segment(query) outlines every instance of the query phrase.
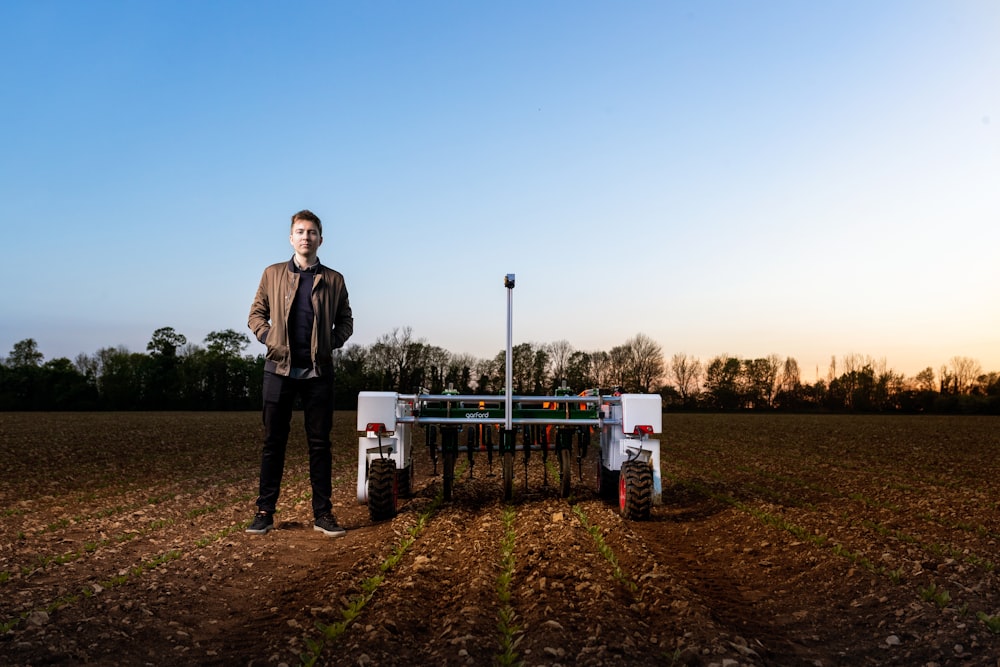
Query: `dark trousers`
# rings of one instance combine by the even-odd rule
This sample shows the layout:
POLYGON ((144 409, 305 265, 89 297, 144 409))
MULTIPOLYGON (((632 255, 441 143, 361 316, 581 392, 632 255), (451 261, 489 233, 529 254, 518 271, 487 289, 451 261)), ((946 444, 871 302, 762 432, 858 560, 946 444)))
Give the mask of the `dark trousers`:
POLYGON ((330 436, 333 416, 333 375, 297 380, 265 371, 263 385, 263 414, 264 436, 257 507, 261 511, 274 513, 279 496, 294 401, 297 396, 301 398, 304 414, 304 424, 307 437, 313 514, 317 517, 331 511, 332 475, 332 460, 330 436))

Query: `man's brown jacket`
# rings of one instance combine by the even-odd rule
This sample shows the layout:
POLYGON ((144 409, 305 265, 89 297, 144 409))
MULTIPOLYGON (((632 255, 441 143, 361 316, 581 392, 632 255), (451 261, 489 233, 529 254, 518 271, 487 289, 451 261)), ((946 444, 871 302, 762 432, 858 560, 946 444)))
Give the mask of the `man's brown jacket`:
MULTIPOLYGON (((291 359, 288 329, 289 312, 298 287, 299 275, 294 269, 294 258, 286 262, 274 264, 265 268, 249 314, 248 325, 258 340, 267 346, 265 369, 280 375, 290 375, 291 359)), ((312 292, 312 303, 314 315, 311 350, 314 367, 320 374, 332 372, 332 351, 341 348, 353 332, 353 316, 343 274, 320 264, 315 276, 312 292)))

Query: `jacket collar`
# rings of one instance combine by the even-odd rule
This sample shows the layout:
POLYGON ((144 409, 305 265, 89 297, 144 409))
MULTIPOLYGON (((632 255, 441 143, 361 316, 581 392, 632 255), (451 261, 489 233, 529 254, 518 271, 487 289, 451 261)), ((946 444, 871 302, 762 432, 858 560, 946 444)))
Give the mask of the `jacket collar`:
POLYGON ((288 270, 292 273, 305 273, 318 274, 321 267, 321 263, 318 257, 315 263, 304 269, 301 269, 297 264, 294 256, 288 261, 288 270))

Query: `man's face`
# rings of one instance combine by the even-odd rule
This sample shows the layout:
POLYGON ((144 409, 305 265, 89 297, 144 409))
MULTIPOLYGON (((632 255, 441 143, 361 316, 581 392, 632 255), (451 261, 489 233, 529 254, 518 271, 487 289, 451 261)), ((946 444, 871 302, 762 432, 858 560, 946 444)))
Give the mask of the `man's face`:
POLYGON ((290 242, 296 254, 306 257, 312 258, 316 253, 319 247, 322 243, 322 238, 317 227, 313 222, 304 220, 296 220, 292 226, 290 236, 290 242))

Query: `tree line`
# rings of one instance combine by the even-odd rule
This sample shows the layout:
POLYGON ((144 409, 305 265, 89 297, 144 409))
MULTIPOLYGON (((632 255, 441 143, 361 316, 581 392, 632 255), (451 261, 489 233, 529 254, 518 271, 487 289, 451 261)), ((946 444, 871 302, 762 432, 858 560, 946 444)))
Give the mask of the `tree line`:
MULTIPOLYGON (((660 393, 667 409, 700 410, 758 410, 1000 414, 1000 372, 984 372, 976 360, 957 356, 936 371, 930 366, 909 379, 889 368, 885 361, 859 355, 832 358, 826 377, 804 384, 797 360, 773 355, 752 360, 723 354, 704 361, 681 352, 666 358, 660 345, 641 333, 606 351, 580 351, 564 340, 546 344, 522 343, 512 348, 512 381, 514 394, 545 395, 564 385, 577 391, 591 388, 628 393, 660 393)), ((201 345, 189 343, 184 335, 168 326, 154 331, 144 353, 131 352, 123 346, 102 348, 92 355, 46 360, 33 338, 17 342, 6 358, 0 358, 0 410, 259 410, 265 357, 245 353, 251 342, 249 335, 229 329, 208 334, 201 345)), ((358 392, 366 390, 437 393, 450 389, 466 394, 500 394, 505 388, 506 350, 486 359, 452 353, 415 337, 408 327, 385 333, 370 345, 349 345, 334 354, 337 409, 356 409, 358 392)))

